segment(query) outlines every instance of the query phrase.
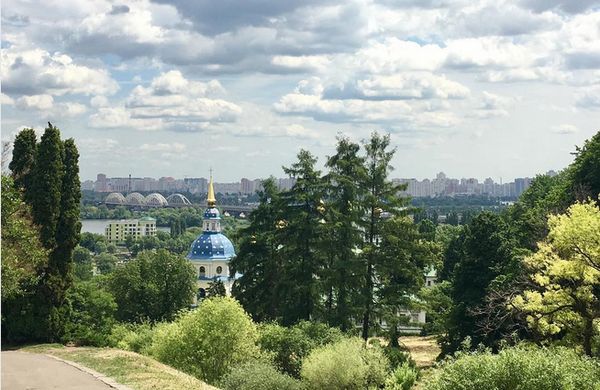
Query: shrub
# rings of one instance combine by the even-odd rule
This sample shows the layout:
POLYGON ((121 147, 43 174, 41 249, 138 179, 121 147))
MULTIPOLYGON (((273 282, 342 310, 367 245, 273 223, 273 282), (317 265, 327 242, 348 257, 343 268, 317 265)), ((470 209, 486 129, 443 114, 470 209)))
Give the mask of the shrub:
POLYGON ((71 310, 69 314, 69 320, 65 326, 65 333, 63 337, 63 342, 72 342, 78 345, 106 346, 109 343, 108 339, 115 321, 114 317, 117 306, 111 294, 103 290, 96 284, 92 282, 81 282, 75 283, 72 288, 68 290, 68 300, 71 306, 71 310))
POLYGON ((439 369, 435 370, 424 387, 431 390, 462 389, 505 389, 528 390, 563 389, 597 389, 600 385, 600 362, 579 355, 573 350, 562 348, 542 348, 521 346, 503 349, 496 355, 486 352, 466 354, 459 354, 456 359, 450 359, 443 363, 439 369))
POLYGON ((364 389, 370 387, 380 387, 384 383, 389 362, 379 347, 366 347, 363 341, 358 338, 346 338, 334 343, 317 348, 310 353, 303 363, 301 374, 308 388, 328 390, 343 389, 349 390, 356 389, 364 389))
POLYGON ((280 373, 277 369, 267 363, 256 361, 241 365, 235 368, 230 372, 224 376, 220 383, 220 387, 225 390, 256 390, 260 389, 279 390, 300 390, 302 387, 299 381, 285 374, 280 373))
POLYGON ((385 383, 385 390, 407 390, 411 389, 418 379, 419 375, 417 370, 407 362, 405 362, 396 368, 386 380, 385 383))
POLYGON ((153 338, 156 332, 157 326, 153 326, 149 323, 133 324, 126 323, 128 324, 118 324, 113 327, 109 340, 109 345, 121 349, 132 351, 137 353, 148 354, 153 341, 153 338))
POLYGON ((259 345, 263 351, 268 352, 273 354, 274 363, 282 372, 299 379, 303 359, 316 347, 333 342, 342 338, 342 334, 338 329, 332 328, 324 324, 307 322, 305 321, 288 328, 280 326, 276 324, 267 324, 260 327, 259 332, 259 345))
POLYGON ((415 363, 411 358, 409 352, 400 348, 392 347, 387 347, 383 349, 383 350, 390 363, 390 366, 392 370, 404 364, 404 363, 408 363, 411 367, 415 367, 415 363))
POLYGON ((256 326, 236 300, 226 297, 216 297, 202 301, 197 309, 182 314, 172 323, 163 325, 158 327, 150 352, 159 360, 210 383, 215 383, 235 366, 253 360, 260 354, 256 343, 258 336, 256 326))

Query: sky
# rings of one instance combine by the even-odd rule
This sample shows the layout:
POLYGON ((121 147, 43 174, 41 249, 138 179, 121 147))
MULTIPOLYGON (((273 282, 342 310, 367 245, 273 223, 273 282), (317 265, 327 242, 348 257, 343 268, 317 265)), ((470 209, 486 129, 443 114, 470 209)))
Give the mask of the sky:
POLYGON ((392 177, 431 178, 441 170, 451 177, 501 178, 505 181, 563 168, 572 161, 571 152, 600 129, 600 2, 587 0, 330 0, 236 0, 141 0, 137 1, 77 0, 1 1, 1 140, 11 140, 22 127, 32 127, 41 133, 48 120, 61 129, 62 137, 73 137, 79 147, 81 179, 93 179, 99 172, 114 176, 155 177, 207 177, 211 166, 218 182, 283 175, 281 167, 291 165, 302 147, 319 157, 319 168, 335 151, 336 137, 345 136, 359 143, 375 131, 390 134, 395 153, 392 177))

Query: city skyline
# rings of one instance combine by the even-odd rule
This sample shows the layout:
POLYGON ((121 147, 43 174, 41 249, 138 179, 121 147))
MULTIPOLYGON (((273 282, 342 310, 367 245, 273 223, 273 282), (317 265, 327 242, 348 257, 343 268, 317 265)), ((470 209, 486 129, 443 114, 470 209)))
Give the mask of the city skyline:
POLYGON ((600 121, 600 10, 596 2, 552 0, 405 1, 367 0, 272 3, 252 0, 242 6, 233 2, 142 0, 133 2, 74 0, 52 3, 9 0, 2 2, 2 122, 2 140, 9 141, 25 126, 41 131, 49 120, 67 137, 74 137, 80 152, 80 173, 86 179, 104 170, 123 177, 135 167, 136 176, 201 176, 218 161, 220 180, 233 180, 243 176, 265 177, 281 175, 280 167, 292 164, 300 147, 318 156, 320 167, 335 150, 335 138, 340 132, 356 141, 368 138, 371 131, 389 132, 398 151, 393 161, 398 177, 433 177, 441 168, 451 176, 509 178, 562 169, 572 161, 571 152, 594 134, 600 121))

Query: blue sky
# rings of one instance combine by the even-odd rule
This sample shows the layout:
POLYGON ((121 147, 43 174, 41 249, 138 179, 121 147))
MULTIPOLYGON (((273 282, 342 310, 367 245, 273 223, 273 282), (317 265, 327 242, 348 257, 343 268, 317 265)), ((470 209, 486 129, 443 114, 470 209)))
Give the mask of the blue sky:
POLYGON ((394 177, 432 177, 440 170, 453 177, 508 179, 561 169, 571 161, 571 151, 600 129, 600 9, 598 1, 542 0, 457 0, 301 1, 229 0, 87 1, 79 0, 27 1, 2 1, 2 140, 9 140, 24 126, 42 130, 47 120, 58 126, 66 137, 74 137, 79 147, 82 179, 90 179, 100 171, 110 176, 206 176, 211 165, 219 182, 282 175, 281 166, 292 163, 299 148, 307 148, 319 157, 320 165, 334 150, 336 136, 342 134, 358 141, 369 136, 371 131, 389 132, 396 150, 394 177))

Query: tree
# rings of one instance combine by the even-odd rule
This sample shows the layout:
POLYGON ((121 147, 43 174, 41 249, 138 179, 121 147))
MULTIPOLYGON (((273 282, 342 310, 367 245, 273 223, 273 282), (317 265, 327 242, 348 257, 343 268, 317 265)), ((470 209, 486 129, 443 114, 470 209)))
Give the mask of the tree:
POLYGON ((232 289, 232 294, 256 321, 263 321, 274 320, 281 316, 281 302, 279 297, 282 269, 282 257, 280 253, 277 232, 282 216, 280 194, 272 177, 262 182, 262 191, 258 192, 259 200, 259 205, 249 216, 249 226, 241 230, 238 235, 238 253, 230 262, 230 267, 233 273, 240 273, 241 275, 235 282, 232 289))
POLYGON ((92 256, 89 250, 81 246, 77 246, 74 250, 73 254, 74 270, 74 275, 76 279, 83 280, 90 280, 93 275, 93 271, 92 256))
POLYGON ((381 261, 382 255, 378 243, 384 223, 384 215, 393 217, 403 213, 403 207, 408 204, 408 198, 399 198, 398 193, 406 188, 406 185, 394 185, 388 178, 389 174, 393 168, 390 163, 396 149, 390 149, 390 135, 382 136, 374 132, 369 140, 364 143, 366 153, 365 166, 366 174, 363 179, 358 185, 362 187, 366 194, 361 205, 365 211, 361 224, 364 234, 364 240, 361 257, 363 262, 362 281, 362 299, 363 303, 362 318, 362 337, 366 340, 369 336, 369 331, 371 323, 375 316, 374 288, 376 275, 375 270, 376 264, 381 261))
POLYGON ((28 199, 32 206, 33 217, 34 223, 40 226, 41 238, 42 243, 46 249, 54 250, 56 246, 56 235, 60 216, 62 183, 64 169, 63 160, 63 144, 60 138, 60 131, 49 123, 41 139, 41 141, 37 149, 33 173, 31 183, 31 199, 28 199))
POLYGON ((110 276, 108 284, 110 291, 114 296, 118 306, 116 317, 122 321, 135 321, 148 320, 153 321, 172 320, 178 311, 189 306, 192 302, 196 280, 195 272, 191 264, 182 256, 172 254, 162 248, 154 252, 148 251, 142 252, 134 259, 124 265, 115 269, 110 276))
POLYGON ((455 226, 459 225, 459 216, 457 212, 456 211, 452 211, 447 215, 446 222, 447 224, 455 226))
POLYGON ((543 334, 552 335, 560 333, 574 340, 579 341, 587 355, 592 356, 592 338, 599 333, 596 323, 600 317, 600 207, 590 202, 573 204, 564 215, 549 216, 548 220, 550 231, 546 240, 538 244, 539 249, 533 254, 525 259, 524 263, 532 270, 531 281, 536 288, 527 290, 514 300, 514 304, 528 314, 528 323, 543 334))
POLYGON ((28 200, 31 194, 32 177, 34 169, 37 144, 36 135, 34 129, 24 129, 19 132, 15 138, 11 161, 9 165, 16 187, 26 191, 26 197, 28 200))
POLYGON ((375 284, 376 296, 380 314, 385 319, 388 326, 390 343, 390 347, 398 347, 399 327, 402 320, 399 315, 401 309, 413 306, 413 298, 424 284, 424 270, 433 264, 437 245, 432 242, 425 240, 415 224, 407 217, 394 217, 385 221, 381 234, 381 240, 379 246, 381 258, 375 265, 375 272, 377 276, 375 284))
POLYGON ((1 295, 3 307, 3 323, 7 309, 7 302, 31 294, 40 278, 47 261, 47 252, 41 244, 37 227, 33 224, 29 207, 23 201, 20 192, 15 186, 13 181, 10 177, 2 176, 1 207, 1 231, 2 243, 1 248, 2 256, 2 284, 1 295))
POLYGON ((290 167, 283 167, 285 174, 296 179, 294 186, 288 191, 282 194, 283 214, 285 219, 278 222, 280 228, 278 233, 283 262, 283 270, 279 293, 282 301, 281 308, 282 324, 289 325, 302 320, 310 320, 312 315, 317 311, 320 299, 316 278, 322 264, 321 253, 319 247, 323 229, 321 222, 323 218, 323 194, 324 186, 320 176, 320 171, 315 169, 316 159, 307 150, 301 150, 298 154, 298 161, 290 167))
POLYGON ((362 246, 363 236, 359 223, 364 212, 360 201, 366 196, 363 188, 355 184, 365 179, 364 157, 359 155, 360 146, 346 138, 339 137, 337 147, 336 154, 328 158, 326 165, 330 171, 326 176, 328 201, 324 207, 326 223, 324 227, 326 237, 322 251, 327 253, 328 265, 322 270, 320 275, 321 289, 327 296, 325 312, 325 317, 332 326, 337 326, 345 332, 352 327, 352 317, 356 315, 360 290, 356 287, 360 286, 361 264, 358 257, 358 249, 362 246))
POLYGON ((488 346, 495 346, 500 336, 499 332, 482 332, 480 328, 480 322, 486 317, 475 310, 484 304, 490 286, 510 282, 518 273, 519 265, 513 250, 515 245, 508 234, 508 228, 505 222, 499 215, 488 212, 482 212, 475 217, 464 231, 463 254, 454 267, 450 295, 453 301, 453 307, 449 317, 447 334, 442 345, 442 353, 449 353, 459 349, 463 340, 468 336, 472 339, 473 346, 483 343, 488 346))
POLYGON ((583 147, 577 147, 575 154, 575 159, 571 166, 570 176, 572 183, 571 190, 576 200, 584 200, 589 197, 598 201, 600 193, 600 130, 590 139, 586 141, 583 147))
POLYGON ((233 368, 257 358, 259 353, 256 343, 258 335, 256 326, 240 305, 234 299, 226 297, 217 297, 202 301, 197 309, 186 313, 177 318, 175 322, 162 326, 157 330, 151 350, 151 354, 161 361, 210 383, 214 384, 233 368))
POLYGON ((111 254, 107 253, 102 253, 94 257, 94 261, 98 270, 102 274, 108 274, 112 272, 116 267, 118 261, 117 257, 111 254))
POLYGON ((215 279, 209 283, 206 293, 209 298, 211 297, 226 296, 226 290, 224 285, 223 282, 215 277, 215 279))

